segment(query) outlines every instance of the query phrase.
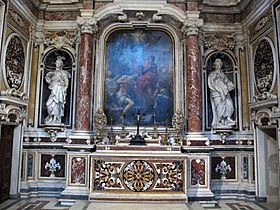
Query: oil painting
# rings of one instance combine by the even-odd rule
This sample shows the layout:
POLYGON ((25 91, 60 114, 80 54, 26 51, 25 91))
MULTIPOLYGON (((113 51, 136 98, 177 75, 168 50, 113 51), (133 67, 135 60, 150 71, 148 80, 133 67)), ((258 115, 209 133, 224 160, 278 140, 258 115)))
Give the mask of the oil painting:
POLYGON ((105 111, 109 123, 114 123, 114 125, 122 125, 120 124, 132 125, 136 124, 135 114, 140 110, 141 116, 141 125, 163 125, 170 124, 173 113, 173 74, 174 70, 173 45, 171 37, 165 32, 158 30, 142 30, 121 30, 111 33, 108 37, 106 44, 106 49, 105 68, 106 72, 104 93, 105 111))

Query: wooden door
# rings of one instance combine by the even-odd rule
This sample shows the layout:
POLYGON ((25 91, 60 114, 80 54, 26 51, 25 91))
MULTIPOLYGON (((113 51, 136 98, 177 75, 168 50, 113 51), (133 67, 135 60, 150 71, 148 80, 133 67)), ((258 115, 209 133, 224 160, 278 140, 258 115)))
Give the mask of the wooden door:
POLYGON ((8 199, 9 199, 10 191, 11 172, 12 156, 13 141, 14 127, 9 125, 2 125, 1 129, 0 150, 0 204, 8 199))

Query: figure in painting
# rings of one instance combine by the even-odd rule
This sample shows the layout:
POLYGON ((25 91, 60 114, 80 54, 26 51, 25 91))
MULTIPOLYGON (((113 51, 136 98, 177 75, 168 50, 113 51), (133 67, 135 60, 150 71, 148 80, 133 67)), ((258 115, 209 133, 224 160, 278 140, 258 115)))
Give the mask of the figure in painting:
POLYGON ((127 75, 124 75, 118 79, 117 82, 119 86, 119 89, 117 93, 116 94, 116 99, 118 107, 114 110, 119 109, 121 112, 122 117, 124 115, 131 109, 134 104, 134 102, 130 95, 128 94, 127 89, 127 84, 131 79, 131 77, 127 75))
POLYGON ((143 109, 145 112, 150 111, 151 111, 154 104, 153 103, 154 95, 156 90, 157 80, 156 82, 157 72, 157 66, 155 63, 155 56, 152 55, 143 61, 140 71, 141 73, 138 77, 136 83, 136 91, 138 103, 143 109))
POLYGON ((64 109, 66 101, 67 90, 69 83, 69 78, 71 77, 70 73, 67 72, 62 69, 63 65, 63 61, 64 57, 60 56, 58 56, 56 61, 55 63, 56 67, 55 71, 48 72, 45 77, 46 81, 49 85, 48 87, 51 91, 51 92, 48 99, 46 103, 48 115, 44 120, 45 124, 62 124, 61 119, 64 115, 64 109))
POLYGON ((235 121, 231 119, 232 113, 233 115, 234 109, 233 102, 230 96, 230 91, 234 90, 234 85, 227 77, 223 72, 222 69, 223 63, 221 59, 216 59, 214 63, 215 70, 210 73, 208 77, 208 84, 210 91, 210 95, 213 114, 213 120, 211 125, 214 128, 235 126, 235 121))
POLYGON ((157 90, 155 96, 155 103, 154 108, 157 122, 161 123, 165 123, 166 119, 170 119, 171 118, 172 108, 172 103, 169 96, 168 91, 166 88, 162 88, 161 90, 157 90))

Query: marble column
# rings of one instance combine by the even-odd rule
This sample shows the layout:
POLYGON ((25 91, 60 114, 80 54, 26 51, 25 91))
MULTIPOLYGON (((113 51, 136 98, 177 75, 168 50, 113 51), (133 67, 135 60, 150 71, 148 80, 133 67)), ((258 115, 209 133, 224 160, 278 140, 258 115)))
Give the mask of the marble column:
POLYGON ((91 104, 91 85, 93 66, 93 33, 97 30, 96 26, 96 22, 93 17, 93 10, 87 10, 81 12, 81 17, 78 17, 77 22, 81 29, 80 57, 77 78, 77 87, 76 110, 76 130, 81 131, 89 131, 90 128, 91 114, 90 108, 91 104))
POLYGON ((187 114, 188 112, 187 126, 188 132, 201 132, 202 117, 201 104, 201 81, 200 60, 198 42, 198 28, 202 26, 203 20, 198 18, 200 12, 191 12, 187 14, 190 16, 183 24, 182 30, 186 36, 187 60, 186 58, 187 74, 186 84, 187 86, 187 114))

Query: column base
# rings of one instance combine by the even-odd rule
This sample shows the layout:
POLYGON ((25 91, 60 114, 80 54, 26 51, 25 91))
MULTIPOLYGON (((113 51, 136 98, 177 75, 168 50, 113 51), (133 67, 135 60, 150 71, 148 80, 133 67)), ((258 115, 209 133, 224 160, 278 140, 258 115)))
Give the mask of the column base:
POLYGON ((79 144, 90 145, 94 143, 94 137, 92 133, 93 132, 87 131, 74 131, 73 133, 68 136, 67 140, 66 140, 69 145, 72 144, 79 144))
POLYGON ((208 188, 189 188, 187 192, 187 193, 189 200, 200 200, 200 201, 202 200, 209 201, 214 199, 215 197, 214 193, 208 188))
POLYGON ((183 145, 188 146, 208 146, 210 145, 210 141, 209 141, 208 137, 206 137, 203 133, 199 132, 191 132, 193 133, 188 133, 186 137, 185 137, 183 141, 183 145))

